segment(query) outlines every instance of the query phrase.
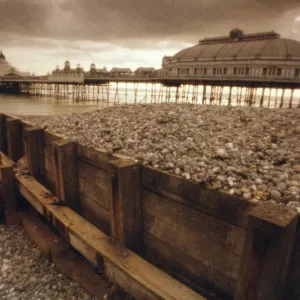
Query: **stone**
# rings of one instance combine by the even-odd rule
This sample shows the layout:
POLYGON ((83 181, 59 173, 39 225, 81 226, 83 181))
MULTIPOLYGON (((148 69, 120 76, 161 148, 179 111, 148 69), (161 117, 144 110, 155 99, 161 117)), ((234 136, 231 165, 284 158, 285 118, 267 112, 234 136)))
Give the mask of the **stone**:
POLYGON ((281 193, 279 191, 275 190, 271 190, 270 195, 271 193, 271 197, 275 200, 277 200, 281 198, 281 193))

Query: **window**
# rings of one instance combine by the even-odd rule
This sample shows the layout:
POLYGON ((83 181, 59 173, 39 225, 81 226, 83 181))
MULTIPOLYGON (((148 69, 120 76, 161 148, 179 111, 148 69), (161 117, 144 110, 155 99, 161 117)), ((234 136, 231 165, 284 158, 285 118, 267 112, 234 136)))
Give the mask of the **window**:
POLYGON ((207 75, 207 68, 204 68, 203 71, 204 75, 207 75))
POLYGON ((237 73, 237 68, 233 68, 233 74, 236 75, 237 73))
POLYGON ((267 68, 263 68, 263 75, 266 76, 267 75, 267 71, 268 69, 267 68))
POLYGON ((223 71, 224 75, 228 74, 227 73, 227 68, 224 68, 223 71))
POLYGON ((277 68, 277 74, 275 75, 280 76, 282 75, 282 69, 281 68, 277 68))
POLYGON ((196 68, 194 68, 194 74, 198 74, 198 69, 196 68))
POLYGON ((246 75, 249 75, 250 73, 250 68, 248 67, 246 67, 245 72, 246 75))
POLYGON ((299 77, 300 71, 300 69, 295 69, 294 76, 295 77, 299 77))
POLYGON ((177 74, 180 74, 180 68, 177 68, 177 74))
POLYGON ((217 74, 216 73, 216 68, 213 68, 213 75, 217 74))
POLYGON ((186 74, 189 74, 189 68, 186 69, 186 74))

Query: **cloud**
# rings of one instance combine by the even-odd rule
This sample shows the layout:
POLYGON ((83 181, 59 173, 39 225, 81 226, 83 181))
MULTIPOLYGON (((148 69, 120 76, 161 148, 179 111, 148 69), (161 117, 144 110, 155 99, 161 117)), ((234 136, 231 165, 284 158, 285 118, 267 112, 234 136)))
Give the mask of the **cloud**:
POLYGON ((221 34, 221 28, 234 28, 238 23, 247 31, 254 29, 267 30, 266 25, 275 28, 278 21, 286 12, 300 10, 300 2, 296 0, 207 0, 102 0, 57 0, 53 1, 39 0, 0 0, 0 31, 37 37, 44 37, 62 40, 68 40, 97 41, 97 42, 139 39, 159 40, 182 39, 189 42, 197 37, 221 34))
POLYGON ((136 66, 140 65, 151 66, 159 66, 163 54, 171 55, 184 48, 197 43, 199 39, 212 36, 227 35, 231 29, 238 26, 248 33, 272 30, 279 32, 282 36, 296 39, 300 39, 300 0, 294 0, 85 0, 0 0, 0 48, 4 49, 6 55, 17 66, 39 72, 51 70, 57 62, 62 62, 67 58, 76 62, 80 61, 87 67, 92 61, 100 65, 107 65, 111 66, 123 65, 136 66))

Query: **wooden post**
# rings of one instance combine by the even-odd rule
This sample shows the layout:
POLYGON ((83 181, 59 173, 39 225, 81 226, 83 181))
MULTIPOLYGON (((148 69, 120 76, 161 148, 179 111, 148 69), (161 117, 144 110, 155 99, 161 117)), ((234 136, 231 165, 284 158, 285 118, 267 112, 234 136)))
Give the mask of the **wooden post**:
POLYGON ((34 127, 29 128, 24 128, 24 134, 25 150, 28 160, 28 166, 30 174, 39 181, 43 182, 45 174, 44 148, 44 134, 42 129, 34 127))
POLYGON ((22 142, 21 123, 19 119, 12 118, 8 118, 6 119, 7 139, 7 147, 8 157, 14 161, 15 162, 19 160, 22 156, 23 149, 22 144, 22 142))
POLYGON ((255 207, 249 214, 243 251, 240 264, 240 272, 237 284, 237 291, 235 299, 242 300, 283 299, 290 259, 297 226, 297 214, 285 207, 276 206, 269 203, 265 203, 255 207))
POLYGON ((141 204, 140 181, 140 166, 128 160, 122 159, 118 159, 110 162, 113 166, 113 170, 111 173, 112 183, 111 226, 112 236, 134 252, 138 253, 142 253, 142 237, 141 204))
POLYGON ((18 223, 18 217, 16 209, 17 208, 16 201, 16 196, 15 187, 13 165, 5 166, 1 165, 0 167, 1 189, 1 195, 3 207, 2 212, 3 212, 4 222, 7 225, 14 225, 18 223))
POLYGON ((78 192, 77 168, 76 159, 76 144, 68 140, 59 140, 52 143, 53 148, 52 148, 55 166, 56 194, 60 201, 61 201, 77 212, 80 210, 78 192))
POLYGON ((0 151, 6 154, 7 152, 6 129, 6 115, 4 114, 0 114, 0 151))

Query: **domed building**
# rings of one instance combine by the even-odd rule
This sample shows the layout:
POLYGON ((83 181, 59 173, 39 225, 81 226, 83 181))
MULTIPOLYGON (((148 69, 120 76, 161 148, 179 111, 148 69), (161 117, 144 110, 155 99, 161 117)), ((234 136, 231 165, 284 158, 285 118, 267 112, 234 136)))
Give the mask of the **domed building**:
POLYGON ((19 76, 21 75, 21 73, 18 69, 13 66, 8 62, 7 63, 6 58, 1 49, 0 54, 0 76, 16 75, 19 76))
POLYGON ((274 32, 266 32, 251 34, 245 34, 241 29, 237 28, 230 31, 229 35, 218 37, 201 39, 197 45, 184 49, 172 56, 164 56, 162 63, 161 76, 168 76, 202 78, 234 78, 259 80, 279 80, 300 81, 300 42, 291 39, 281 38, 279 34, 274 32))
POLYGON ((64 68, 60 70, 59 66, 56 66, 56 69, 48 76, 48 80, 52 82, 57 82, 76 83, 80 83, 84 82, 84 71, 78 62, 76 69, 71 69, 71 65, 69 60, 66 60, 64 64, 64 68))

